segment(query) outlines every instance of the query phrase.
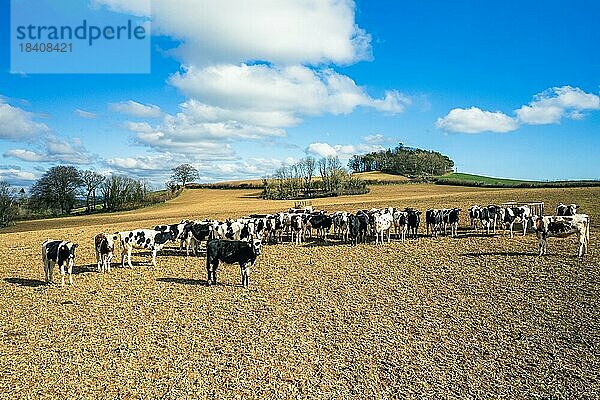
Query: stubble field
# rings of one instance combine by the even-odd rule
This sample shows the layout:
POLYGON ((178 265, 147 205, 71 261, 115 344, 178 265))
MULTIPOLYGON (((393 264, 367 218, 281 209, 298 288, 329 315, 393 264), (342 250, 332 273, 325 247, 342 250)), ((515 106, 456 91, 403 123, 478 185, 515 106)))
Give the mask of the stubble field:
POLYGON ((186 257, 169 248, 158 256, 156 269, 149 269, 149 253, 136 252, 133 269, 116 267, 109 274, 96 273, 92 239, 97 232, 141 228, 188 219, 237 217, 254 212, 269 212, 287 209, 294 202, 257 200, 253 190, 191 190, 166 204, 125 213, 24 222, 0 234, 0 398, 104 398, 108 399, 191 398, 596 398, 600 395, 600 317, 599 188, 541 189, 488 189, 426 185, 373 186, 367 195, 315 200, 314 206, 329 211, 384 207, 462 207, 460 238, 422 238, 377 246, 365 243, 353 248, 333 240, 326 243, 314 241, 297 246, 288 243, 266 246, 250 274, 250 289, 241 289, 238 266, 220 266, 217 287, 206 287, 204 257, 186 257), (589 255, 578 260, 576 238, 550 239, 547 257, 538 258, 535 235, 482 237, 467 229, 466 209, 470 205, 511 201, 544 201, 550 214, 558 202, 576 202, 593 219, 589 255), (45 286, 39 245, 47 238, 72 240, 79 243, 73 286, 45 286))

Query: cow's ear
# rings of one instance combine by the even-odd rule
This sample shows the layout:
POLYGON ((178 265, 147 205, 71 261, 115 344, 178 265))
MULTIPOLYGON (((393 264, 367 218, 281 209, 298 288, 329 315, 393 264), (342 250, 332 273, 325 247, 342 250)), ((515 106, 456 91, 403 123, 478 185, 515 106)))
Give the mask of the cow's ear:
POLYGON ((76 244, 75 242, 72 247, 73 247, 73 249, 77 248, 78 246, 77 242, 76 244))

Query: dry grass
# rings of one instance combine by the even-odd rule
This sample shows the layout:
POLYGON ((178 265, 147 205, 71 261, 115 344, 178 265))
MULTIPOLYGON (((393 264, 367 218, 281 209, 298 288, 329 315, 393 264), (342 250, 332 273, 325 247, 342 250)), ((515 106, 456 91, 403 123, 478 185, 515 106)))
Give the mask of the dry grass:
POLYGON ((250 290, 239 288, 239 268, 227 265, 220 270, 218 287, 205 287, 204 258, 162 254, 155 270, 147 269, 149 255, 137 253, 135 268, 116 268, 109 274, 96 273, 91 239, 96 232, 141 227, 188 218, 237 216, 258 211, 274 211, 287 208, 294 202, 258 200, 251 190, 191 190, 169 203, 141 210, 108 215, 24 222, 0 237, 0 398, 357 398, 599 398, 600 341, 600 254, 596 247, 600 217, 597 206, 600 189, 485 189, 424 185, 376 186, 366 195, 314 200, 318 208, 351 210, 387 205, 402 207, 460 206, 465 210, 470 204, 518 200, 545 200, 551 209, 560 201, 577 202, 593 219, 590 253, 584 260, 577 259, 575 238, 549 240, 549 257, 536 258, 536 237, 476 237, 464 228, 459 239, 427 238, 375 247, 371 244, 354 247, 314 243, 297 246, 289 244, 266 246, 250 276, 250 290), (46 237, 71 239, 80 243, 74 286, 64 288, 43 286, 39 245, 46 237))

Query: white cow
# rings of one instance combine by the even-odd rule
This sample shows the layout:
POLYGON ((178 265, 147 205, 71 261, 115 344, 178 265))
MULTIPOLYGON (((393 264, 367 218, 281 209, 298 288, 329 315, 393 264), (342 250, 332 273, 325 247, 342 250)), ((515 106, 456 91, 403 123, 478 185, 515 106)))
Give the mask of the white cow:
POLYGON ((559 237, 566 237, 573 234, 577 234, 580 244, 578 254, 579 258, 587 252, 589 242, 590 226, 590 219, 588 215, 584 214, 577 214, 573 216, 551 216, 539 217, 534 221, 534 226, 539 242, 539 255, 545 255, 547 251, 547 238, 552 236, 559 237))

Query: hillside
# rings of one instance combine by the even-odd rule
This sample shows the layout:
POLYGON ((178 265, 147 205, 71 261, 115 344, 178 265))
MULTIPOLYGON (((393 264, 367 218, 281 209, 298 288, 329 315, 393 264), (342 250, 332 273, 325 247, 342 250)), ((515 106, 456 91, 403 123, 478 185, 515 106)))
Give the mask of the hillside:
POLYGON ((539 181, 523 180, 499 178, 463 173, 451 173, 437 178, 436 184, 446 185, 469 186, 492 187, 522 188, 545 187, 583 187, 600 186, 600 181, 594 180, 549 181, 539 181))

